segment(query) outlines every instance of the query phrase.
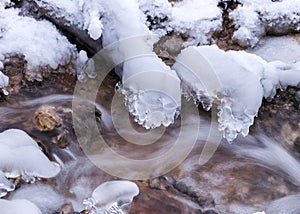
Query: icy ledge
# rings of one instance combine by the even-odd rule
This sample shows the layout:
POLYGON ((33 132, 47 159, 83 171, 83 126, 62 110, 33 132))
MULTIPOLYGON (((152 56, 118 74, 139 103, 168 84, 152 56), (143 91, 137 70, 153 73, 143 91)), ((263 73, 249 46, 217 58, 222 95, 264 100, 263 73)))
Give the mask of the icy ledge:
POLYGON ((278 87, 295 86, 300 82, 300 62, 292 64, 288 64, 278 61, 268 63, 258 56, 241 51, 231 51, 225 52, 215 45, 209 46, 189 47, 182 51, 173 67, 182 81, 182 85, 183 93, 188 97, 193 97, 196 103, 202 102, 204 109, 209 110, 214 102, 217 104, 218 110, 219 131, 223 131, 223 136, 229 141, 233 141, 240 132, 243 136, 247 135, 261 104, 263 97, 271 99, 274 96, 278 87))
POLYGON ((59 173, 60 169, 59 165, 50 161, 42 152, 35 141, 28 135, 24 131, 16 129, 10 129, 0 133, 0 196, 4 196, 9 191, 14 191, 14 185, 6 179, 9 178, 15 178, 22 175, 25 180, 31 180, 36 177, 43 178, 50 178, 55 176, 59 173))
POLYGON ((92 196, 84 201, 85 210, 92 214, 123 214, 122 207, 123 205, 130 204, 135 196, 139 195, 139 189, 135 183, 128 181, 111 181, 103 183, 99 186, 93 191, 92 196))

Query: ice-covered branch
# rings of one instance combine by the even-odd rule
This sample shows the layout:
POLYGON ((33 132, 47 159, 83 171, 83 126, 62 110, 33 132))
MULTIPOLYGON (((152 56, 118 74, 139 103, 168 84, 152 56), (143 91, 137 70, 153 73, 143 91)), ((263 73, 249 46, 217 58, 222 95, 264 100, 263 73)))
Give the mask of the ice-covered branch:
POLYGON ((276 94, 276 89, 280 86, 296 86, 300 81, 299 63, 288 64, 278 61, 268 63, 258 56, 241 51, 231 51, 225 52, 214 45, 210 46, 189 47, 182 51, 173 67, 182 81, 182 87, 185 94, 194 98, 196 102, 201 102, 205 109, 209 109, 215 100, 218 107, 218 113, 219 129, 224 132, 224 137, 229 141, 234 140, 238 134, 247 135, 261 104, 263 97, 271 98, 276 94))

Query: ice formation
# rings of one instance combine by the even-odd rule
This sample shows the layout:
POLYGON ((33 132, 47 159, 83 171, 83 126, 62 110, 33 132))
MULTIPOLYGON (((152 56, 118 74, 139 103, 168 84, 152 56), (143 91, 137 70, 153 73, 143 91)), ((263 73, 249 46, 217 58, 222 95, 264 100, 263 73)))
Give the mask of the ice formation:
POLYGON ((139 190, 138 186, 134 183, 129 181, 110 181, 104 183, 99 186, 93 191, 92 196, 84 201, 85 209, 87 210, 91 210, 93 214, 100 214, 105 213, 110 214, 117 213, 121 214, 123 213, 121 209, 122 206, 128 204, 132 202, 133 198, 139 194, 139 190))
POLYGON ((13 200, 9 201, 8 200, 0 199, 0 204, 1 214, 12 214, 16 213, 29 214, 42 214, 38 207, 37 207, 32 203, 30 201, 22 199, 13 200))
MULTIPOLYGON (((27 178, 35 177, 48 178, 56 176, 60 172, 60 167, 56 163, 50 162, 46 156, 42 152, 35 141, 28 135, 24 131, 16 129, 10 129, 0 133, 0 172, 4 174, 6 177, 15 178, 21 175, 25 176, 27 178)), ((1 180, 1 184, 8 190, 13 189, 13 187, 2 175, 1 180)))
POLYGON ((41 67, 48 66, 55 71, 60 66, 68 65, 73 57, 76 58, 77 54, 75 46, 70 43, 67 38, 61 35, 54 25, 47 21, 36 21, 35 19, 28 17, 23 17, 18 15, 19 11, 20 10, 12 8, 4 9, 4 5, 0 5, 0 59, 3 59, 5 55, 10 54, 19 53, 24 54, 27 61, 28 62, 26 75, 29 80, 42 80, 42 74, 36 71, 41 67))
POLYGON ((267 62, 258 56, 241 51, 231 51, 225 52, 215 45, 209 46, 189 47, 182 51, 173 67, 182 81, 182 88, 186 96, 190 96, 194 98, 196 102, 201 102, 205 109, 210 109, 213 101, 217 102, 219 112, 218 113, 219 129, 223 132, 223 136, 229 141, 234 140, 240 132, 243 136, 247 135, 261 104, 263 97, 271 98, 275 95, 277 87, 296 86, 300 81, 300 63, 287 64, 280 61, 267 62))
POLYGON ((102 19, 105 31, 103 31, 103 46, 109 50, 111 54, 110 56, 116 65, 122 63, 122 82, 121 91, 125 96, 126 104, 131 114, 135 117, 135 121, 146 128, 154 128, 162 125, 167 126, 174 122, 174 118, 177 114, 181 104, 180 81, 175 72, 163 63, 152 50, 153 36, 148 29, 143 23, 141 17, 141 13, 135 1, 127 1, 116 0, 103 3, 103 7, 107 9, 105 15, 102 19), (115 42, 118 42, 116 46, 115 42))

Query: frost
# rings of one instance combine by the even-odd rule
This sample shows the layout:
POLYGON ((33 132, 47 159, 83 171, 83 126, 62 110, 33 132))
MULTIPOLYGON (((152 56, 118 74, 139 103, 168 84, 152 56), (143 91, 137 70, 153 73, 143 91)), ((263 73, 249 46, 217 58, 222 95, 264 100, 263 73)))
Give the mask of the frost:
POLYGON ((110 56, 116 65, 123 61, 121 74, 122 78, 122 87, 120 89, 125 96, 126 104, 130 113, 135 117, 135 121, 147 128, 154 128, 163 125, 167 126, 174 122, 174 117, 176 117, 179 109, 181 96, 180 91, 180 81, 175 72, 163 63, 152 51, 153 36, 146 26, 143 24, 140 11, 137 4, 133 1, 119 1, 111 1, 103 3, 103 7, 107 9, 106 14, 103 18, 104 29, 106 29, 103 33, 103 46, 109 48, 110 56), (113 43, 121 41, 118 45, 114 46, 113 43), (139 55, 132 56, 136 51, 139 55), (130 22, 130 26, 126 24, 130 22))
POLYGON ((226 52, 219 49, 216 45, 210 46, 189 47, 182 51, 173 67, 182 81, 183 94, 193 97, 196 103, 201 102, 204 108, 208 110, 211 106, 214 100, 218 106, 218 114, 219 130, 223 132, 223 136, 229 141, 233 141, 240 132, 243 136, 247 135, 261 104, 263 97, 267 98, 271 98, 275 95, 277 87, 296 86, 300 81, 300 62, 289 64, 279 61, 267 62, 258 56, 241 51, 230 51, 226 52))
POLYGON ((42 214, 42 213, 34 204, 27 200, 21 199, 9 201, 8 200, 0 199, 1 214, 6 214, 18 213, 27 214, 42 214))
POLYGON ((122 214, 123 213, 121 209, 122 206, 128 204, 132 202, 133 198, 139 194, 139 190, 136 184, 132 182, 128 181, 111 181, 103 183, 99 186, 93 191, 92 196, 84 201, 85 210, 92 211, 92 214, 109 214, 118 213, 122 214))
POLYGON ((16 53, 24 54, 27 61, 27 76, 31 79, 41 80, 41 74, 31 73, 35 71, 41 66, 50 66, 53 70, 57 69, 59 65, 67 65, 70 61, 72 57, 76 57, 77 53, 75 46, 69 43, 66 37, 62 36, 55 27, 55 26, 46 21, 36 21, 35 19, 27 17, 22 17, 18 15, 19 11, 13 8, 7 9, 0 7, 0 27, 1 31, 0 44, 0 55, 16 53))
MULTIPOLYGON (((55 176, 60 172, 60 167, 56 163, 50 162, 46 156, 42 152, 39 148, 36 142, 22 130, 14 129, 10 129, 0 133, 0 172, 2 171, 6 177, 16 178, 21 175, 23 175, 29 179, 32 177, 50 178, 55 176)), ((7 188, 10 184, 2 176, 1 183, 7 188)))

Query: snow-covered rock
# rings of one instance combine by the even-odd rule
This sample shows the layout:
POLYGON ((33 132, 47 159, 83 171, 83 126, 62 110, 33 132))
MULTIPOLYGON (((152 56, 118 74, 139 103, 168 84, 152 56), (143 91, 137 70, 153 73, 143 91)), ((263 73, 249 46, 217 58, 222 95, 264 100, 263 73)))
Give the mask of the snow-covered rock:
POLYGON ((289 64, 279 61, 267 62, 258 56, 244 51, 231 51, 225 52, 215 45, 209 46, 189 47, 182 51, 173 67, 182 81, 182 87, 185 95, 193 97, 196 102, 201 102, 205 109, 210 109, 214 101, 218 104, 218 113, 219 129, 223 132, 223 136, 229 141, 234 140, 240 132, 243 136, 247 135, 261 104, 263 97, 268 98, 272 98, 276 93, 277 87, 296 86, 300 81, 300 62, 289 64))
MULTIPOLYGON (((34 18, 18 16, 19 10, 14 8, 4 9, 4 7, 0 5, 0 59, 5 57, 3 56, 7 54, 19 53, 24 54, 27 61, 26 77, 30 80, 42 80, 44 74, 40 71, 42 67, 48 66, 51 70, 58 70, 59 66, 65 66, 70 64, 73 58, 77 57, 76 47, 69 42, 66 37, 62 36, 52 23, 45 21, 36 21, 34 18)), ((69 72, 74 72, 70 66, 69 72)), ((44 73, 47 69, 43 68, 44 73)))
POLYGON ((229 16, 233 21, 235 25, 236 31, 234 32, 233 39, 238 42, 241 46, 248 47, 252 47, 256 45, 262 37, 267 34, 278 35, 283 35, 291 33, 300 31, 300 5, 298 1, 291 0, 275 1, 245 0, 239 0, 243 5, 236 8, 236 9, 230 12, 229 16))
POLYGON ((192 0, 185 0, 177 2, 172 4, 165 0, 138 0, 141 10, 145 13, 148 18, 147 24, 152 30, 154 32, 160 35, 165 35, 171 32, 181 33, 189 36, 188 40, 186 43, 186 45, 210 44, 210 41, 214 32, 221 29, 222 25, 222 13, 221 9, 217 7, 219 1, 215 0, 204 1, 192 0))

